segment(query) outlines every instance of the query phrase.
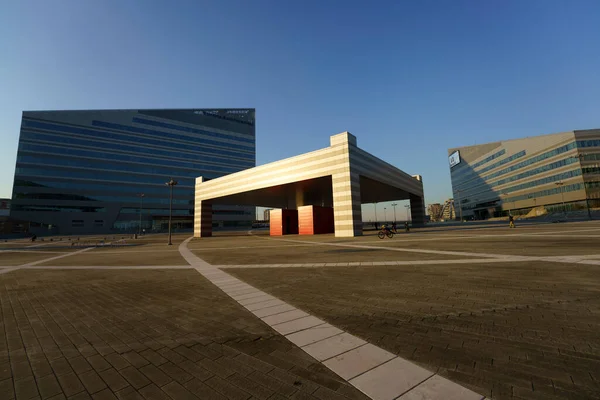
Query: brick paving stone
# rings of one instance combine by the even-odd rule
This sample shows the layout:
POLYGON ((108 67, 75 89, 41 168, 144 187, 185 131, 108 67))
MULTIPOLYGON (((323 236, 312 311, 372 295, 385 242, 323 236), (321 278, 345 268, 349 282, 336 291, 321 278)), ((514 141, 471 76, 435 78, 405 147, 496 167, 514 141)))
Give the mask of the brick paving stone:
POLYGON ((134 367, 130 366, 119 371, 119 372, 135 389, 139 389, 151 383, 141 372, 134 367))
POLYGON ((120 355, 116 353, 111 353, 105 356, 104 355, 104 359, 110 363, 115 369, 120 370, 124 368, 129 367, 131 364, 124 358, 120 355))
POLYGON ((157 366, 161 365, 167 362, 168 360, 163 357, 155 351, 148 349, 144 351, 140 353, 140 354, 154 365, 157 366))
POLYGON ((129 385, 119 372, 118 372, 113 368, 111 368, 100 372, 99 373, 100 376, 113 392, 117 392, 117 391, 121 390, 129 385))
POLYGON ((77 394, 67 398, 70 400, 90 400, 93 398, 86 392, 81 392, 77 394))
POLYGON ((200 398, 193 394, 184 387, 178 383, 174 381, 168 384, 161 388, 167 394, 174 399, 189 399, 194 400, 200 398))
POLYGON ((92 395, 92 399, 95 400, 117 400, 117 398, 109 389, 105 389, 92 395))
POLYGON ((211 400, 226 400, 227 398, 202 382, 197 379, 193 379, 182 385, 187 389, 187 390, 195 394, 202 399, 211 400))
POLYGON ((204 382, 209 386, 229 399, 234 400, 246 400, 252 397, 250 393, 244 391, 233 385, 226 380, 222 379, 217 376, 215 376, 204 382))
POLYGON ((15 392, 17 400, 23 399, 27 399, 35 397, 33 396, 38 396, 38 391, 36 383, 33 377, 22 379, 15 382, 15 392))
POLYGON ((167 375, 162 371, 155 366, 150 364, 141 368, 140 370, 151 382, 155 384, 159 387, 161 387, 168 383, 172 381, 173 379, 167 375))
POLYGON ((68 359, 68 361, 71 366, 76 373, 79 374, 86 372, 92 369, 92 366, 87 362, 85 358, 81 356, 79 356, 72 358, 68 359))
MULTIPOLYGON (((193 376, 201 381, 204 381, 209 378, 213 376, 214 374, 210 372, 201 366, 197 363, 193 363, 191 360, 186 360, 179 364, 182 369, 193 376)), ((240 365, 236 363, 234 363, 227 365, 231 368, 234 368, 234 365, 240 365)))
POLYGON ((146 386, 139 390, 139 392, 145 400, 171 400, 171 397, 169 396, 154 384, 151 384, 146 386))
POLYGON ((267 399, 275 393, 273 391, 258 383, 252 380, 237 374, 235 374, 227 378, 228 382, 233 384, 239 388, 251 394, 253 398, 262 399, 267 399))
POLYGON ((44 399, 57 395, 62 393, 61 387, 53 374, 51 374, 41 378, 37 380, 37 386, 41 396, 44 399))
POLYGON ((50 400, 65 400, 67 399, 64 394, 60 393, 56 395, 49 398, 47 399, 50 400))
POLYGON ((106 388, 106 385, 95 371, 91 370, 78 376, 81 381, 88 392, 88 393, 93 394, 97 392, 106 388))
POLYGON ((83 385, 77 376, 73 371, 69 373, 58 376, 58 380, 63 391, 67 397, 72 396, 85 390, 83 385))
POLYGON ((110 364, 101 356, 97 354, 87 358, 88 363, 92 366, 92 368, 98 372, 111 368, 111 364, 110 364))
POLYGON ((12 399, 15 395, 14 393, 13 380, 9 378, 1 381, 0 382, 0 394, 1 394, 0 398, 12 399))
MULTIPOLYGON (((0 276, 0 300, 10 289, 11 296, 18 296, 20 301, 9 305, 34 303, 39 310, 48 310, 39 316, 48 333, 36 338, 33 332, 40 329, 24 325, 22 334, 15 318, 4 321, 7 333, 6 348, 12 358, 2 358, 2 340, 0 336, 0 366, 5 364, 5 386, 11 391, 13 369, 24 378, 48 376, 48 383, 54 375, 66 398, 88 398, 113 395, 121 399, 170 398, 161 388, 170 385, 172 395, 182 388, 199 398, 221 400, 229 397, 250 398, 288 397, 308 388, 318 388, 340 379, 328 369, 310 371, 315 361, 203 278, 196 271, 152 270, 139 271, 115 270, 39 270, 35 272, 19 270, 0 276), (287 373, 285 382, 268 373, 283 365, 291 372, 295 367, 305 369, 287 373), (17 287, 12 274, 22 283, 17 287)), ((29 382, 18 389, 37 389, 37 385, 29 382)), ((9 314, 21 315, 19 309, 9 314)))
POLYGON ((131 352, 124 353, 120 355, 125 359, 133 366, 138 369, 149 363, 149 361, 137 353, 133 351, 129 351, 131 352))
POLYGON ((11 360, 12 375, 15 380, 21 380, 27 378, 33 377, 33 370, 32 372, 28 359, 23 361, 13 362, 11 360))
POLYGON ((115 393, 116 397, 120 400, 143 400, 143 397, 131 386, 129 386, 115 393))

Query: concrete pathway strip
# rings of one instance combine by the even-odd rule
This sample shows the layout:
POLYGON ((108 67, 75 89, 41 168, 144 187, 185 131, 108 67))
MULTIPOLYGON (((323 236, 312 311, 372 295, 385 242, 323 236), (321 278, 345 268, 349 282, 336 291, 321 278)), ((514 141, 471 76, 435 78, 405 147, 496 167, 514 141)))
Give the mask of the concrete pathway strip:
POLYGON ((184 259, 202 275, 272 328, 278 332, 368 396, 375 400, 413 399, 444 400, 451 399, 480 400, 484 397, 399 357, 327 323, 320 319, 294 307, 271 295, 253 287, 200 259, 187 248, 190 237, 179 246, 180 252, 184 259))

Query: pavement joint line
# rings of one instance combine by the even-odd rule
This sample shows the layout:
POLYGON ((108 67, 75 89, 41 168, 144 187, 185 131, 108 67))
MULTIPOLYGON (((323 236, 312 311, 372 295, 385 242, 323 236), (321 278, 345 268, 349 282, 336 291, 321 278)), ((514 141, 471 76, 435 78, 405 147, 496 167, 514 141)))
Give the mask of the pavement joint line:
POLYGON ((2 274, 17 270, 18 270, 21 268, 17 266, 18 267, 4 267, 4 268, 0 270, 0 274, 2 274))
MULTIPOLYGON (((256 296, 269 295, 283 304, 280 304, 253 311, 248 310, 263 322, 282 335, 292 343, 295 343, 287 336, 296 335, 294 338, 298 337, 298 333, 304 332, 313 329, 318 326, 323 326, 327 325, 334 328, 338 328, 318 318, 295 307, 290 305, 277 297, 263 291, 257 289, 256 296), (278 314, 282 314, 287 312, 300 312, 305 314, 304 316, 284 322, 269 324, 263 320, 278 314), (270 308, 283 306, 284 304, 292 308, 272 315, 259 316, 255 313, 270 308), (303 319, 311 326, 305 326, 301 322, 303 319), (282 327, 292 329, 289 332, 282 327), (315 321, 316 325, 310 325, 315 321)), ((179 246, 180 252, 183 258, 191 265, 203 265, 203 268, 194 268, 203 276, 216 268, 203 261, 199 262, 201 259, 188 249, 187 245, 193 236, 183 241, 179 246)), ((424 369, 409 361, 395 355, 392 359, 382 363, 370 370, 370 372, 393 360, 402 360, 403 363, 400 369, 389 371, 383 371, 384 376, 403 374, 407 372, 407 367, 413 368, 412 375, 417 376, 424 371, 429 374, 428 379, 436 373, 424 369)), ((343 379, 368 396, 372 398, 377 395, 379 388, 365 387, 364 383, 355 380, 363 375, 360 374, 355 377, 350 379, 343 379)), ((350 351, 360 347, 365 346, 369 343, 341 329, 341 333, 310 343, 303 347, 297 346, 310 355, 305 347, 327 340, 339 335, 345 335, 365 343, 358 346, 353 347, 350 351)), ((396 399, 421 384, 426 380, 421 380, 418 384, 410 387, 409 390, 402 393, 393 395, 392 399, 396 399)), ((221 288, 221 290, 243 307, 245 308, 234 295, 230 292, 221 288)), ((458 384, 448 380, 454 387, 458 387, 462 390, 469 390, 458 384)), ((442 400, 446 397, 442 394, 428 400, 442 400)), ((387 351, 371 344, 375 348, 381 351, 387 351)), ((323 365, 327 367, 323 362, 325 360, 319 360, 323 365)), ((224 271, 224 275, 231 276, 224 271)), ((335 370, 328 368, 335 373, 335 370)))
POLYGON ((94 247, 88 247, 83 249, 72 252, 54 257, 49 258, 28 263, 21 265, 21 267, 27 267, 36 265, 62 258, 70 256, 91 250, 94 247))
POLYGON ((474 256, 494 258, 510 258, 515 256, 511 256, 499 254, 477 253, 464 252, 446 251, 437 250, 415 249, 393 247, 371 246, 330 242, 310 242, 291 239, 278 239, 264 238, 268 240, 287 241, 291 242, 312 243, 315 245, 357 248, 376 249, 392 251, 421 253, 426 254, 442 254, 449 255, 470 256, 474 256))
MULTIPOLYGON (((433 378, 433 377, 437 375, 437 373, 434 373, 434 374, 428 377, 414 386, 407 390, 399 396, 394 399, 394 400, 398 400, 399 399, 406 394, 420 385, 433 378)), ((484 397, 483 395, 482 398, 484 397)))
POLYGON ((71 270, 93 270, 97 269, 100 270, 109 270, 114 269, 116 270, 131 269, 193 269, 193 267, 189 265, 175 266, 166 266, 158 265, 154 266, 150 265, 136 266, 47 266, 33 265, 31 266, 22 266, 19 268, 26 269, 37 269, 58 270, 62 269, 71 270))
MULTIPOLYGON (((340 353, 327 358, 322 360, 323 363, 330 360, 360 348, 364 346, 368 345, 371 343, 365 341, 365 343, 361 344, 358 346, 344 351, 340 353)), ((327 338, 320 340, 309 344, 314 344, 324 340, 326 340, 336 336, 342 335, 347 332, 343 331, 340 333, 327 338)), ((386 362, 388 361, 390 360, 386 360, 386 362)))

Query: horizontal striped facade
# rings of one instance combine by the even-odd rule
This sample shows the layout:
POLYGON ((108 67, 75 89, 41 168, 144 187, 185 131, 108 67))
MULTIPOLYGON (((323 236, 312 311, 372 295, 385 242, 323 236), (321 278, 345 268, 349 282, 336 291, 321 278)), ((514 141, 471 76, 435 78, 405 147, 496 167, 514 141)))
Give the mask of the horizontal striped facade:
MULTIPOLYGON (((318 178, 330 177, 334 212, 335 236, 354 236, 362 234, 361 195, 361 176, 398 188, 416 198, 423 198, 422 182, 357 147, 355 137, 346 132, 331 137, 330 147, 257 167, 208 181, 201 177, 196 180, 196 202, 197 206, 206 200, 211 200, 239 194, 318 178)), ((302 206, 302 194, 297 194, 294 207, 302 206)), ((196 226, 195 236, 203 236, 200 226, 196 226)), ((196 214, 202 211, 197 209, 196 214)))
POLYGON ((558 209, 567 208, 570 202, 577 208, 584 208, 589 200, 600 201, 600 129, 574 131, 516 139, 478 145, 453 148, 448 150, 448 156, 458 151, 461 162, 450 168, 455 203, 460 205, 456 212, 468 218, 473 217, 480 219, 513 213, 523 214, 535 207, 544 206, 558 209))

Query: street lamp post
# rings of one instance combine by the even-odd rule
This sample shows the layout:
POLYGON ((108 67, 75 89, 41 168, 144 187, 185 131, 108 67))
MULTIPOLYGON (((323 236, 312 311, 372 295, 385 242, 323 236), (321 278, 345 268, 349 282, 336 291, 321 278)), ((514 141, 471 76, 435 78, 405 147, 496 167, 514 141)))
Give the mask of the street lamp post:
POLYGON ((144 193, 140 193, 139 195, 140 199, 140 207, 139 226, 139 230, 138 235, 141 235, 142 227, 142 217, 143 203, 143 199, 145 195, 144 193))
POLYGON ((392 203, 392 204, 394 211, 394 222, 398 222, 396 220, 396 209, 397 203, 392 203))
POLYGON ((406 222, 410 221, 409 220, 409 215, 410 205, 406 204, 408 205, 405 205, 406 211, 406 222))
POLYGON ((555 182, 555 186, 556 185, 559 187, 561 195, 561 199, 563 211, 566 217, 566 210, 564 200, 564 192, 563 188, 564 186, 564 182, 560 181, 559 182, 555 182))
POLYGON ((170 192, 169 213, 169 219, 168 228, 169 234, 168 241, 168 245, 172 245, 172 228, 171 230, 172 224, 172 205, 173 191, 173 187, 177 185, 179 183, 178 182, 171 178, 166 184, 170 187, 170 192))
MULTIPOLYGON (((583 182, 584 186, 584 190, 586 206, 588 217, 591 221, 593 219, 591 213, 588 199, 587 190, 585 187, 585 177, 583 182)), ((576 159, 580 162, 579 166, 582 170, 582 166, 581 163, 584 159, 586 155, 584 154, 577 154, 576 156, 572 156, 571 159, 576 159)), ((582 172, 582 177, 583 175, 583 170, 582 172)))
POLYGON ((461 224, 463 222, 462 209, 461 201, 460 196, 460 194, 461 190, 456 190, 457 193, 459 210, 460 220, 461 224))
POLYGON ((387 223, 386 209, 388 208, 384 207, 384 223, 387 223))

